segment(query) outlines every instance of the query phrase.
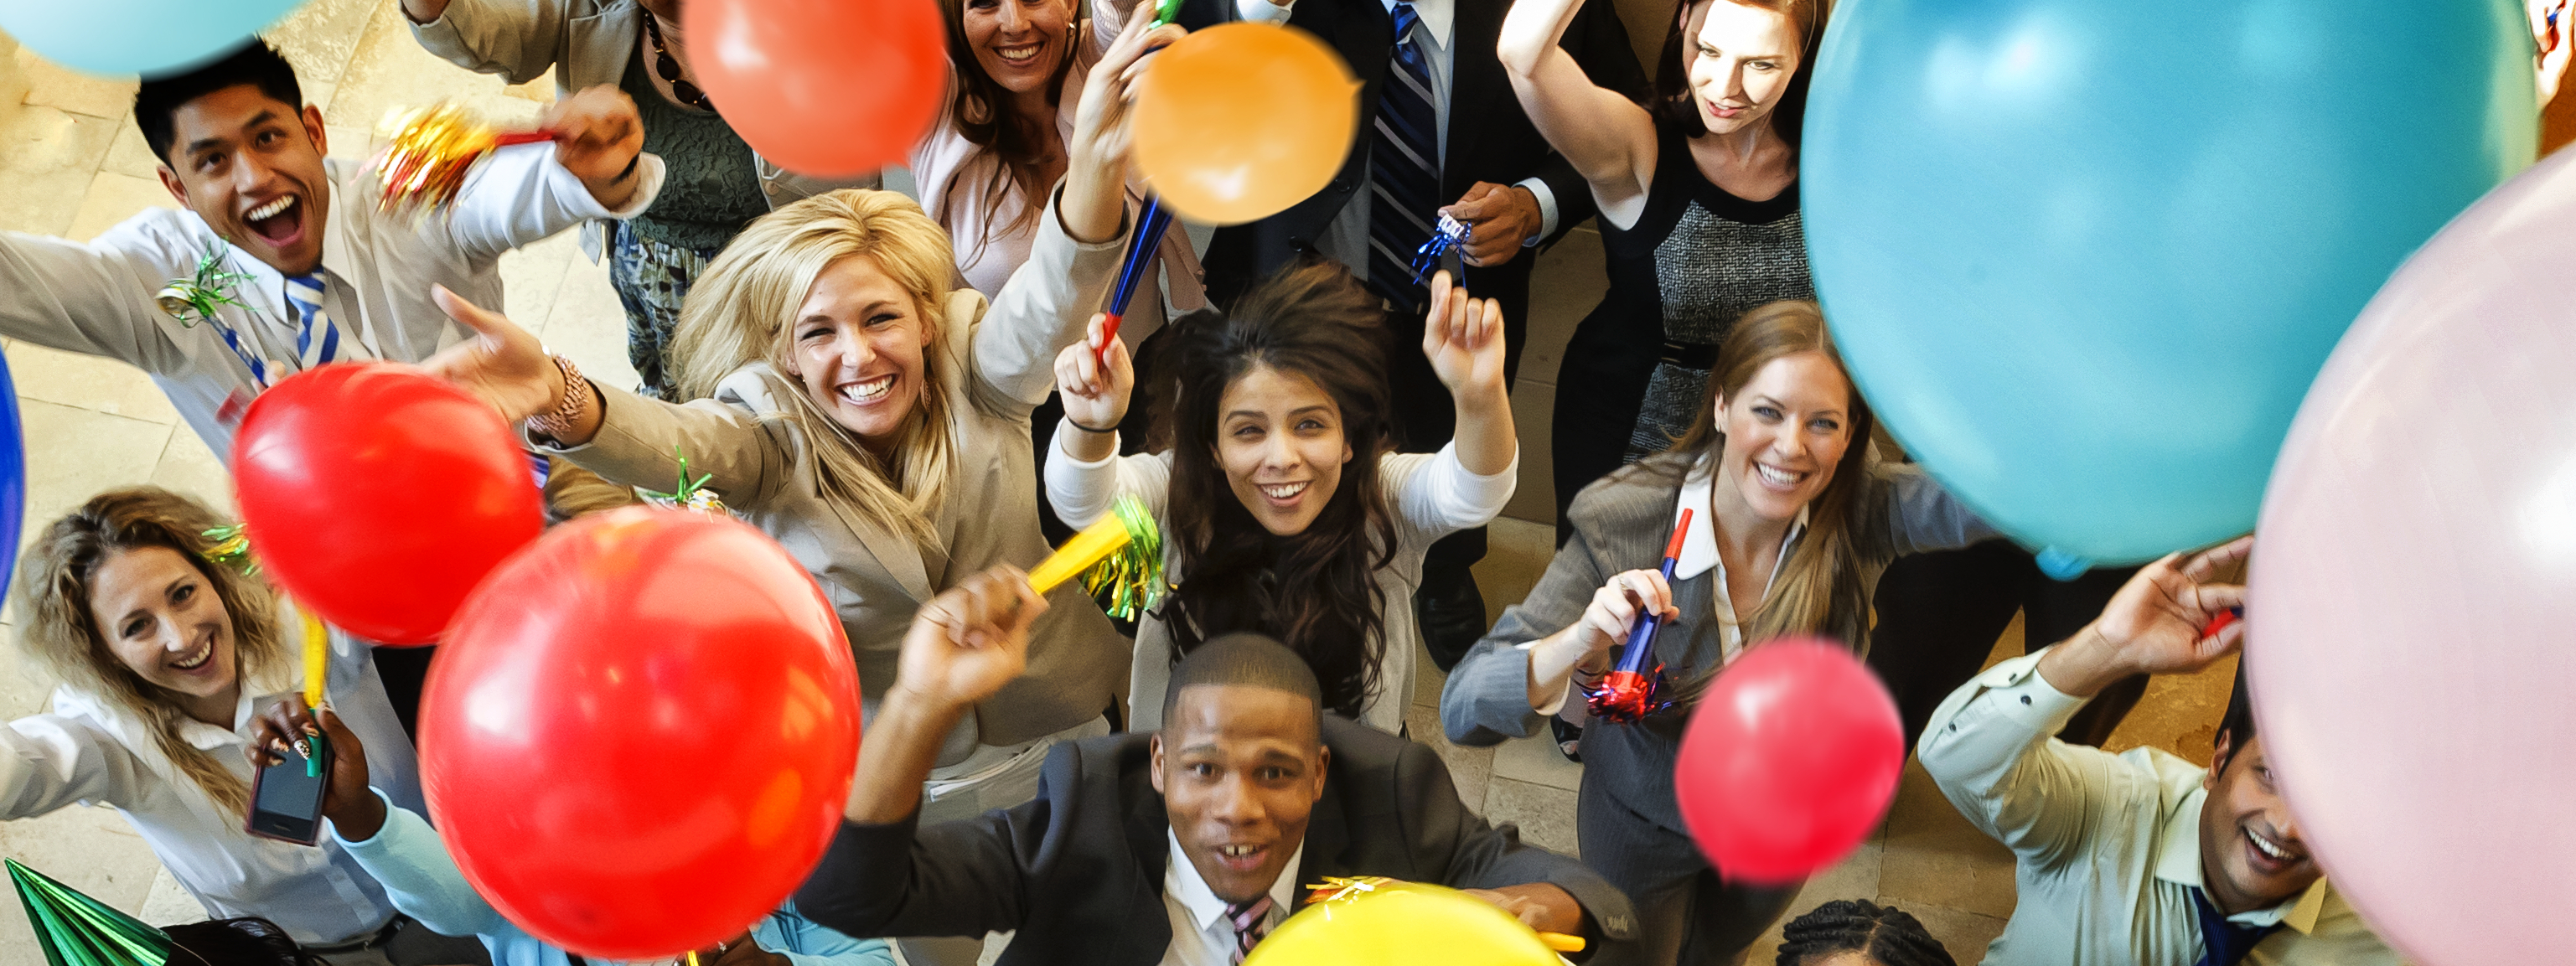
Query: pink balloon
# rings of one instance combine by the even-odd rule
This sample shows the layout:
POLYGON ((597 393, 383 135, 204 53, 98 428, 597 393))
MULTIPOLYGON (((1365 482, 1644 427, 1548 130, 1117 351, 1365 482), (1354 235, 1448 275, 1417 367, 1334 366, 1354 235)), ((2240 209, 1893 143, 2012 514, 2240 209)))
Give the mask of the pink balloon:
POLYGON ((2576 718, 2568 692, 2576 676, 2576 547, 2576 152, 2562 152, 2488 194, 2415 254, 2383 287, 2339 345, 2308 394, 2271 477, 2250 575, 2248 661, 2262 744, 2316 857, 2364 916, 2413 961, 2442 966, 2552 961, 2566 946, 2562 916, 2576 905, 2576 718))
POLYGON ((1713 866, 1729 879, 1791 884, 1839 862, 1864 840, 1883 817, 1900 781, 1905 749, 1899 712, 1884 686, 1846 647, 1809 638, 1774 641, 1751 649, 1715 678, 1692 712, 1676 765, 1675 792, 1685 824, 1713 866))

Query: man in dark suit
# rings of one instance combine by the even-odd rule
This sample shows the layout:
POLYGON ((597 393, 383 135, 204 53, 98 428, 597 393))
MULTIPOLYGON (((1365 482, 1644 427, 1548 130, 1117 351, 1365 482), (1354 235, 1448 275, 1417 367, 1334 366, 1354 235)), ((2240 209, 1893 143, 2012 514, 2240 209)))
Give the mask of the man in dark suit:
POLYGON ((1541 930, 1585 936, 1588 950, 1628 937, 1635 923, 1626 898, 1575 860, 1520 844, 1512 827, 1492 828, 1462 805, 1437 754, 1421 745, 1321 713, 1317 681, 1302 659, 1277 642, 1250 633, 1223 636, 1198 648, 1175 669, 1162 732, 1108 736, 1060 745, 1050 753, 1037 800, 969 820, 918 828, 919 790, 949 725, 1021 671, 1027 623, 1044 605, 1017 572, 1003 567, 925 604, 904 645, 900 675, 870 727, 844 825, 795 903, 805 917, 855 937, 981 934, 1017 930, 1000 962, 1146 965, 1232 963, 1293 910, 1301 886, 1328 876, 1383 876, 1468 889, 1541 930))
MULTIPOLYGON (((1211 297, 1225 305, 1252 283, 1302 255, 1319 255, 1345 264, 1387 302, 1391 390, 1399 435, 1407 451, 1434 451, 1450 439, 1455 423, 1450 401, 1419 351, 1427 293, 1406 268, 1445 212, 1471 227, 1461 281, 1472 294, 1500 300, 1507 329, 1507 380, 1515 375, 1526 336, 1532 258, 1521 249, 1552 241, 1595 212, 1588 184, 1540 136, 1515 98, 1495 51, 1509 0, 1185 0, 1179 21, 1193 29, 1232 19, 1282 21, 1313 33, 1338 50, 1361 80, 1358 133, 1338 175, 1320 192, 1270 219, 1218 230, 1203 263, 1211 297)), ((1441 668, 1451 667, 1485 632, 1484 607, 1468 568, 1485 555, 1486 530, 1479 528, 1444 538, 1427 555, 1415 604, 1425 643, 1441 668)), ((1644 99, 1648 83, 1613 7, 1589 4, 1574 19, 1560 42, 1596 83, 1644 99)))

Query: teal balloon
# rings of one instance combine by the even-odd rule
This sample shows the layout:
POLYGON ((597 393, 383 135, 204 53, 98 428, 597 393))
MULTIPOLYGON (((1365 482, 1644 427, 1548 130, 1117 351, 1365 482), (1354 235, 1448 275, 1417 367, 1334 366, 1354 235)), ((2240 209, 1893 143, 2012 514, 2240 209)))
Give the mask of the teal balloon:
POLYGON ((227 52, 301 5, 302 0, 0 0, 0 28, 45 58, 68 67, 96 74, 151 74, 185 69, 227 52))
POLYGON ((1800 167, 1814 283, 1853 376, 1906 449, 1951 490, 2019 541, 2073 560, 2126 563, 2251 530, 2268 474, 2302 396, 2346 326, 2399 263, 2454 215, 2534 159, 2537 135, 2532 35, 2513 0, 1844 0, 1816 62, 1800 167))

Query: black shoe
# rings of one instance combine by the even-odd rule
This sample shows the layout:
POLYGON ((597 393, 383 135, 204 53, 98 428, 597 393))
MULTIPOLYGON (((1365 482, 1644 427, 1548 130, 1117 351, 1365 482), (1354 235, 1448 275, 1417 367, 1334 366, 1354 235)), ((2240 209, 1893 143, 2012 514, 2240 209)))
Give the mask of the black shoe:
POLYGON ((1551 717, 1549 721, 1551 733, 1561 754, 1570 761, 1580 763, 1579 742, 1584 729, 1580 726, 1571 724, 1559 717, 1551 717))
POLYGON ((1461 568, 1453 575, 1436 576, 1427 573, 1413 600, 1418 626, 1427 649, 1442 673, 1449 672, 1488 629, 1484 602, 1471 574, 1461 568))

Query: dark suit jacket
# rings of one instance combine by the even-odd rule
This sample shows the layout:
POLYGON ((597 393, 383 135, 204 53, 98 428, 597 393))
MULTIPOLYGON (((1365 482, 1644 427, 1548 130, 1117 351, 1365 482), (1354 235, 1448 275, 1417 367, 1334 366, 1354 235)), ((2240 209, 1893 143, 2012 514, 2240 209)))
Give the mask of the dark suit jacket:
MULTIPOLYGON (((1509 0, 1455 0, 1451 101, 1440 195, 1444 206, 1462 196, 1477 180, 1507 185, 1535 176, 1548 183, 1559 209, 1558 234, 1593 216, 1596 207, 1585 181, 1549 147, 1526 116, 1495 53, 1509 0)), ((1218 230, 1203 263, 1211 297, 1224 306, 1253 282, 1310 251, 1352 197, 1368 188, 1366 161, 1393 40, 1393 22, 1380 0, 1297 0, 1289 24, 1312 32, 1339 51, 1362 82, 1357 136, 1339 174, 1319 193, 1269 219, 1218 230)), ((1616 11, 1607 0, 1594 0, 1577 13, 1561 42, 1596 84, 1645 100, 1649 86, 1616 11)), ((1465 269, 1464 284, 1475 296, 1501 298, 1516 357, 1525 322, 1532 252, 1524 252, 1498 267, 1465 269)), ((1179 21, 1194 29, 1234 19, 1233 0, 1185 0, 1179 21)))
MULTIPOLYGON (((890 825, 844 824, 820 865, 795 897, 800 914, 855 937, 976 936, 1001 929, 1019 931, 1000 962, 1153 966, 1172 942, 1162 891, 1169 851, 1165 804, 1150 782, 1149 734, 1131 733, 1066 743, 1050 751, 1037 800, 976 818, 916 829, 917 818, 890 825)), ((1614 941, 1628 939, 1636 923, 1627 897, 1574 859, 1519 843, 1513 826, 1492 827, 1463 806, 1439 757, 1426 746, 1327 715, 1323 735, 1332 754, 1323 795, 1310 817, 1297 885, 1319 882, 1322 876, 1378 875, 1472 889, 1542 882, 1560 885, 1585 907, 1599 933, 1614 941)))

